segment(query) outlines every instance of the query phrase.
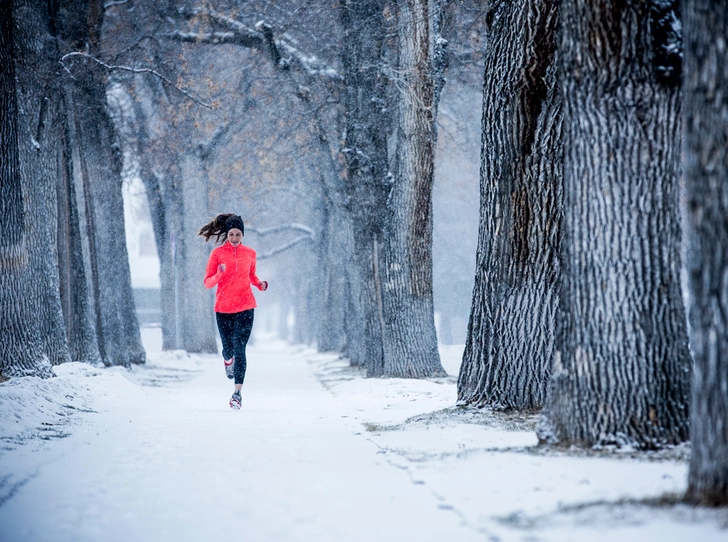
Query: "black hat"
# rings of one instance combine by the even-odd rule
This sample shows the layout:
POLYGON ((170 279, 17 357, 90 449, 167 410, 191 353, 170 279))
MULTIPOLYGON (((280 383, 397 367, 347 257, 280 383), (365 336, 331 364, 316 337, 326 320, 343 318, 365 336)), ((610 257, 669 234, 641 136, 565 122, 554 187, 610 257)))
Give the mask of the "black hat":
POLYGON ((225 222, 225 226, 226 234, 232 229, 239 229, 244 235, 244 225, 243 221, 241 217, 236 215, 229 217, 225 222))

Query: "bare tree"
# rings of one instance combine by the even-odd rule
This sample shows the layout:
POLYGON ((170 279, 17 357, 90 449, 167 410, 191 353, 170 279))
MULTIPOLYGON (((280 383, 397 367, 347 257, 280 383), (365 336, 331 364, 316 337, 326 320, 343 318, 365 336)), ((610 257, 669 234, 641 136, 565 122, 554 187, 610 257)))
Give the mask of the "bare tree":
POLYGON ((695 362, 691 413, 691 459, 687 500, 699 504, 719 507, 728 504, 728 360, 728 323, 726 319, 728 308, 725 280, 728 267, 728 121, 725 114, 728 103, 728 79, 725 68, 728 58, 724 41, 728 33, 728 5, 704 0, 690 0, 684 4, 685 60, 685 176, 688 212, 691 344, 695 362))
POLYGON ((540 407, 544 403, 554 350, 554 335, 559 287, 559 225, 561 209, 561 101, 556 85, 555 55, 558 1, 536 0, 522 3, 495 3, 488 13, 489 27, 485 51, 485 81, 483 89, 483 135, 481 157, 481 190, 480 231, 473 302, 458 386, 459 401, 480 406, 523 409, 540 407))
POLYGON ((625 3, 608 0, 583 0, 561 3, 560 73, 564 112, 564 203, 562 253, 562 288, 553 373, 539 431, 540 437, 550 442, 586 444, 630 444, 651 448, 688 439, 688 400, 691 365, 679 280, 678 180, 680 169, 680 36, 675 33, 676 4, 663 2, 625 3))

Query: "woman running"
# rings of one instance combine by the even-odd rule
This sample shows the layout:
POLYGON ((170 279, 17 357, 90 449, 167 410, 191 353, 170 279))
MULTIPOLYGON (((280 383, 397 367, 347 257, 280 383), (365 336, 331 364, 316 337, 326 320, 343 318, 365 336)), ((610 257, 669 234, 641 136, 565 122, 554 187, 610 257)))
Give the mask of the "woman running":
POLYGON ((246 346, 252 330, 256 301, 251 289, 252 284, 262 291, 268 290, 268 281, 261 281, 256 275, 256 254, 253 249, 242 244, 244 233, 244 225, 241 217, 233 214, 220 214, 202 228, 199 233, 206 241, 215 236, 218 243, 224 238, 224 243, 213 250, 208 261, 204 283, 207 288, 217 287, 215 305, 216 320, 222 343, 222 353, 227 377, 234 380, 235 390, 229 402, 231 409, 238 410, 242 407, 241 391, 247 367, 246 346))

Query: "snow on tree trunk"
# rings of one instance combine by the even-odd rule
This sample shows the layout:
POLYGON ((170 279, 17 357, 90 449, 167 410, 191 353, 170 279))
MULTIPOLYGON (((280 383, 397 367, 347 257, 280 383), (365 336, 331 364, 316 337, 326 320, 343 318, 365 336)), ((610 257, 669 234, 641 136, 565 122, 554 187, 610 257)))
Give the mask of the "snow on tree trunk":
POLYGON ((685 176, 688 212, 691 344, 695 364, 691 411, 691 459, 687 500, 703 505, 718 506, 728 504, 728 320, 728 291, 725 279, 728 274, 728 85, 726 39, 728 35, 728 5, 707 0, 689 0, 685 5, 685 155, 686 159, 685 176))
POLYGON ((483 137, 482 142, 480 228, 475 284, 467 339, 458 384, 459 402, 502 409, 524 409, 540 407, 544 403, 554 350, 554 330, 558 305, 559 267, 558 261, 562 174, 561 119, 561 101, 556 88, 555 55, 558 2, 554 0, 532 0, 522 3, 498 3, 487 16, 490 23, 485 52, 485 78, 483 98, 483 137))
POLYGON ((45 295, 52 295, 45 267, 37 268, 34 252, 44 251, 48 262, 50 226, 52 228, 44 201, 37 201, 43 190, 52 187, 53 177, 37 176, 36 171, 43 168, 23 160, 41 161, 44 155, 57 149, 58 139, 46 139, 49 131, 36 124, 31 125, 31 114, 37 112, 40 104, 52 109, 56 102, 44 100, 46 88, 31 83, 39 78, 48 77, 48 58, 56 52, 47 29, 50 17, 48 12, 36 6, 29 6, 18 14, 14 11, 18 4, 4 1, 0 6, 0 139, 0 298, 0 379, 16 376, 51 376, 50 359, 41 336, 45 325, 62 327, 62 318, 47 322, 36 308, 45 295))
POLYGON ((679 57, 669 53, 678 42, 663 23, 657 3, 624 4, 606 0, 578 1, 561 3, 560 73, 564 112, 564 204, 562 250, 562 289, 553 373, 538 435, 546 441, 589 445, 624 444, 652 447, 684 441, 688 436, 688 400, 691 363, 679 283, 679 256, 678 185, 680 146, 680 86, 679 57))
POLYGON ((381 283, 384 326, 383 343, 383 374, 387 376, 418 378, 446 375, 439 358, 434 318, 432 280, 432 190, 436 133, 435 126, 437 91, 436 57, 440 45, 435 22, 439 20, 439 3, 425 0, 403 0, 398 3, 398 65, 400 94, 396 140, 395 177, 388 199, 382 250, 381 283))
POLYGON ((343 153, 347 164, 345 190, 353 227, 355 268, 348 272, 352 294, 359 294, 352 304, 361 308, 362 327, 349 326, 349 349, 353 364, 365 364, 368 376, 383 376, 383 324, 381 316, 381 284, 379 280, 378 253, 384 217, 386 192, 390 187, 387 139, 394 123, 389 94, 389 82, 381 67, 384 62, 387 49, 384 42, 388 26, 385 17, 386 0, 354 0, 340 3, 341 17, 344 34, 342 57, 344 72, 343 96, 346 122, 346 134, 343 153))

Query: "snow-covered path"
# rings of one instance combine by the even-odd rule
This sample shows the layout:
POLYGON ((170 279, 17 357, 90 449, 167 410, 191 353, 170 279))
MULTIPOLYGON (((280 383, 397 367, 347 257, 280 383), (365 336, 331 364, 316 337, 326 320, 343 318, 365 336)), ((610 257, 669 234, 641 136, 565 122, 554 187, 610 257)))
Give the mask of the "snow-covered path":
POLYGON ((617 542, 723 542, 728 532, 728 511, 693 508, 676 502, 686 488, 688 447, 679 447, 658 452, 559 450, 539 447, 533 430, 534 416, 497 413, 456 407, 456 376, 463 347, 441 347, 441 356, 450 377, 430 380, 367 379, 342 358, 260 337, 249 350, 249 369, 240 412, 232 412, 226 404, 232 391, 219 357, 161 351, 159 329, 142 330, 150 363, 130 370, 69 363, 55 368, 57 379, 19 378, 0 383, 0 542, 133 542, 236 541, 245 542, 348 541, 617 542))
POLYGON ((260 541, 483 540, 488 537, 465 526, 454 511, 439 507, 438 500, 424 485, 413 483, 407 472, 388 463, 369 440, 362 438, 337 409, 334 397, 319 384, 303 359, 263 348, 251 348, 248 378, 243 391, 243 410, 234 413, 226 406, 232 388, 217 357, 201 357, 199 376, 172 387, 142 387, 143 392, 120 398, 110 413, 101 413, 83 430, 57 444, 61 452, 50 453, 44 464, 0 508, 0 537, 4 542, 19 541, 260 541))

